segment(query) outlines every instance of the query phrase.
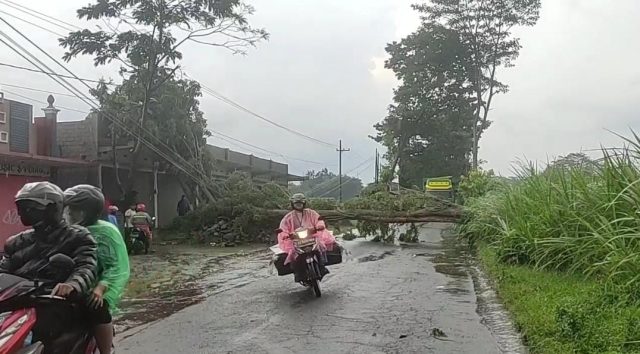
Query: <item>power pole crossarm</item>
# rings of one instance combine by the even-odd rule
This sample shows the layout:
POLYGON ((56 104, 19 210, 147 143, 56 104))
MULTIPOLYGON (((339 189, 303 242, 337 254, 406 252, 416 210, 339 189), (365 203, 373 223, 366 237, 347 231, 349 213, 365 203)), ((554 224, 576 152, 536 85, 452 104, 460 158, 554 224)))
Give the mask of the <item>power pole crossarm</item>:
POLYGON ((342 203, 343 196, 342 189, 342 183, 343 185, 342 178, 342 155, 344 152, 348 152, 351 150, 348 148, 344 149, 342 146, 342 140, 340 140, 339 143, 339 147, 337 150, 339 153, 339 203, 342 203))

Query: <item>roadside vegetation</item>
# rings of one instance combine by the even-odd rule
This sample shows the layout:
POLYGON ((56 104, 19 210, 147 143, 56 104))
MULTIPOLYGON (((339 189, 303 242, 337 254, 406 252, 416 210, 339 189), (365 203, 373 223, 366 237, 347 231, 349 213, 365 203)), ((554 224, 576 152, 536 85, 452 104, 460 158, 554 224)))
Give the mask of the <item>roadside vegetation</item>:
POLYGON ((635 137, 626 141, 631 148, 619 150, 604 150, 602 160, 594 161, 582 154, 574 154, 556 161, 542 170, 532 166, 521 167, 517 178, 511 181, 497 179, 487 172, 477 172, 462 180, 460 190, 465 202, 465 216, 460 233, 480 250, 481 260, 495 279, 500 293, 534 353, 640 353, 640 208, 640 167, 639 163, 640 139, 635 137))

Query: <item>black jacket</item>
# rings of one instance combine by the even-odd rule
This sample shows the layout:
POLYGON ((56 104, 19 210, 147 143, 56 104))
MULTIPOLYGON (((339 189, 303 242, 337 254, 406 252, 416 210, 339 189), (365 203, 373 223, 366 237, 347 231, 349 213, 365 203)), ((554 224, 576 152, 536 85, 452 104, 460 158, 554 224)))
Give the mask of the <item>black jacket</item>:
POLYGON ((75 263, 75 268, 65 283, 72 285, 78 293, 83 294, 91 290, 96 279, 97 267, 97 242, 86 228, 79 226, 69 226, 64 221, 56 226, 51 226, 44 230, 29 230, 11 237, 6 242, 4 248, 5 255, 0 262, 0 273, 8 273, 32 280, 38 276, 37 271, 47 264, 50 256, 59 253, 69 256, 75 263))

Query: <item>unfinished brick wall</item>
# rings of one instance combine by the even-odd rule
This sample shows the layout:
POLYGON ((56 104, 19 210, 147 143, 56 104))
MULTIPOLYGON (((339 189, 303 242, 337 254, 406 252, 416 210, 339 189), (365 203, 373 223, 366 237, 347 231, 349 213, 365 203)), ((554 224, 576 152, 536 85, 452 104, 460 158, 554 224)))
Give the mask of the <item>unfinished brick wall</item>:
POLYGON ((97 136, 97 120, 93 117, 89 116, 84 121, 62 122, 57 122, 57 140, 60 156, 67 158, 74 158, 91 161, 95 161, 98 155, 97 136))

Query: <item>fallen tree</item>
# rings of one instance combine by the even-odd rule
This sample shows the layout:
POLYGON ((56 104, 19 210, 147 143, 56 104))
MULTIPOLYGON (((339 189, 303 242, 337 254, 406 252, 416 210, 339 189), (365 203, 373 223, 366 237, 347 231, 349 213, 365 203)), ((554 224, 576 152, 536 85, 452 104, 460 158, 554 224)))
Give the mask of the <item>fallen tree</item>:
MULTIPOLYGON (((220 244, 235 244, 245 242, 273 242, 274 230, 278 227, 283 216, 288 213, 289 197, 286 189, 272 184, 268 184, 258 187, 246 175, 235 173, 222 186, 223 193, 217 201, 204 206, 183 217, 176 218, 171 228, 172 233, 189 237, 199 243, 220 244)), ((463 213, 458 205, 418 191, 409 190, 393 193, 375 188, 368 188, 358 197, 350 200, 339 206, 334 200, 310 199, 307 205, 317 211, 337 233, 342 225, 347 233, 354 227, 358 230, 361 236, 373 236, 385 241, 392 241, 398 228, 391 225, 406 224, 415 229, 411 224, 433 222, 455 223, 460 221, 463 213)))

